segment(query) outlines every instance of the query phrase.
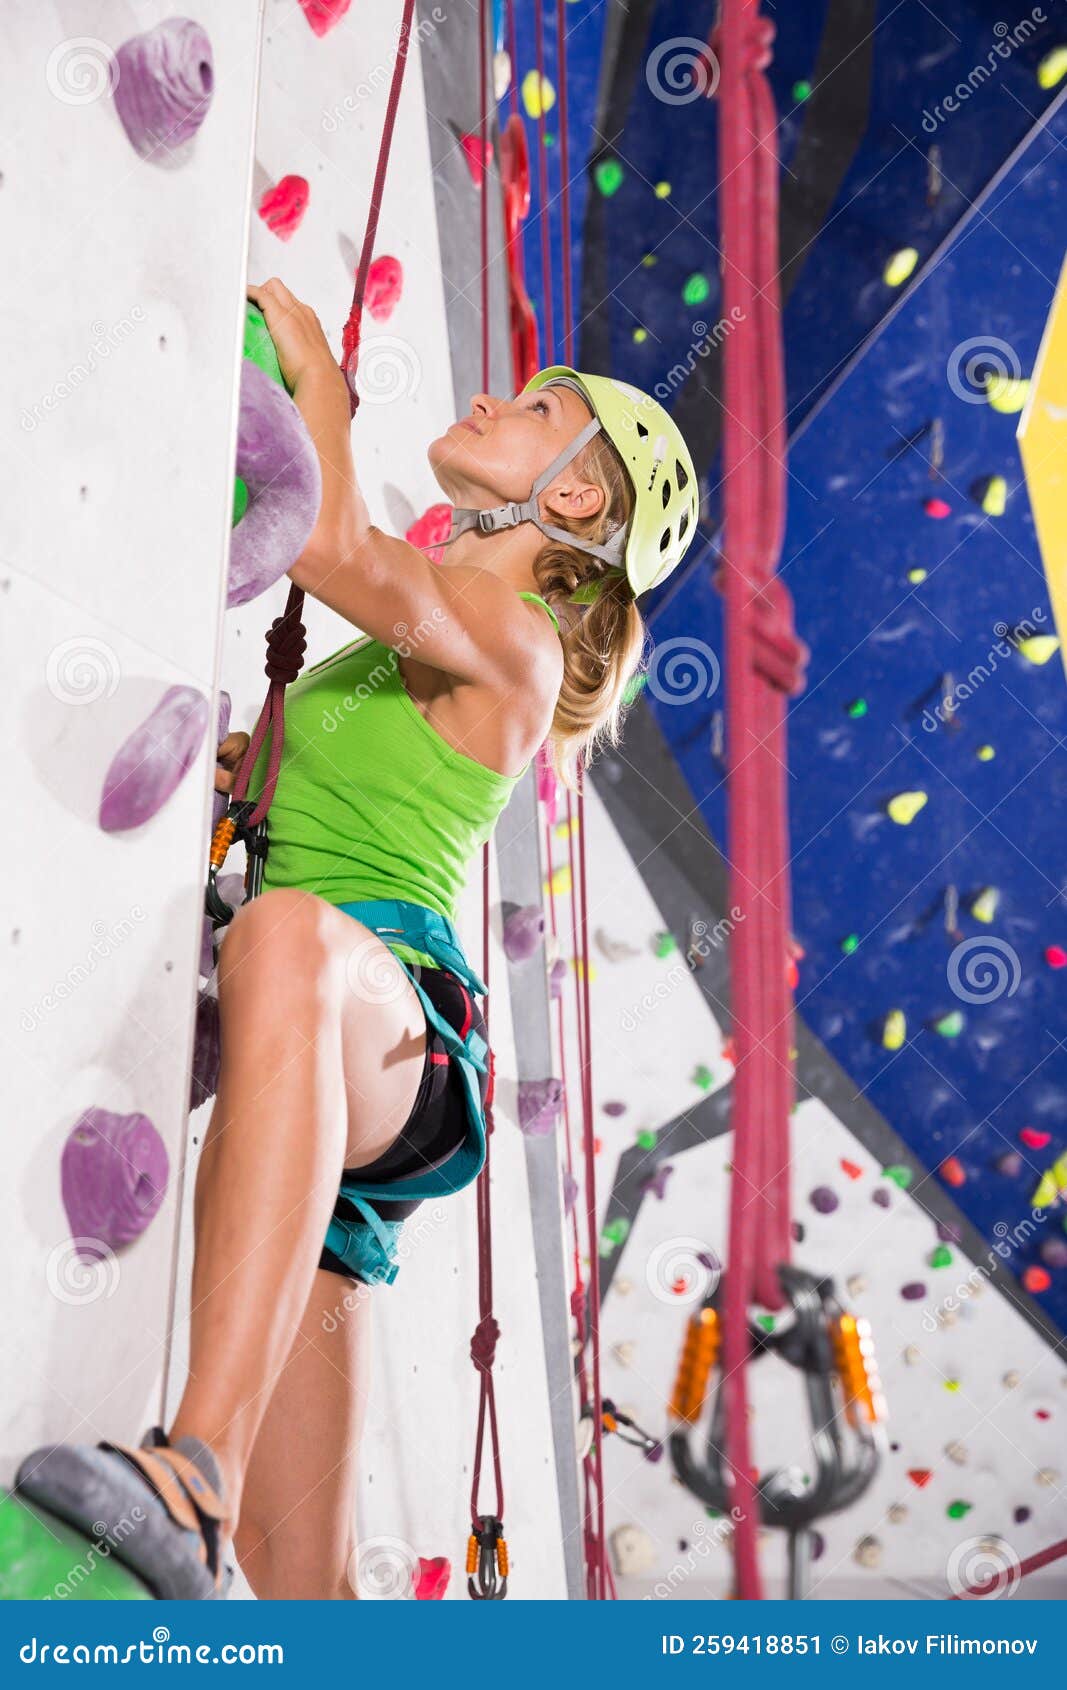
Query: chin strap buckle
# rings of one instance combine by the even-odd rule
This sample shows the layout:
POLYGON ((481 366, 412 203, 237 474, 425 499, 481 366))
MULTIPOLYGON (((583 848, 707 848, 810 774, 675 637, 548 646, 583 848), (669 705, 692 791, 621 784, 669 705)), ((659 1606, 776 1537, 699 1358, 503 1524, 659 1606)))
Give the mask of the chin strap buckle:
POLYGON ((529 514, 525 505, 516 502, 512 502, 504 506, 478 512, 478 526, 482 533, 492 533, 516 526, 527 520, 529 514))

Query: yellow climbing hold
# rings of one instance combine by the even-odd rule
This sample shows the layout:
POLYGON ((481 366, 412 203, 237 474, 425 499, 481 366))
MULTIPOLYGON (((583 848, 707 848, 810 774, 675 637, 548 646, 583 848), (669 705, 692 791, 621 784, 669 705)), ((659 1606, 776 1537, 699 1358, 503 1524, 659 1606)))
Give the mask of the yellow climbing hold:
POLYGON ((1021 640, 1018 644, 1018 650, 1033 666, 1043 666, 1059 648, 1059 639, 1051 635, 1040 635, 1021 640))
POLYGON ((657 198, 662 199, 669 198, 671 191, 671 184, 667 181, 661 181, 655 184, 654 192, 657 198))
MULTIPOLYGON (((580 981, 583 977, 583 970, 582 959, 578 957, 571 958, 571 964, 578 976, 580 981)), ((590 960, 588 977, 591 985, 597 979, 597 971, 595 963, 590 960)))
POLYGON ((901 792, 889 801, 887 808, 890 818, 901 825, 909 825, 915 817, 928 802, 928 794, 921 790, 901 792))
POLYGON ((553 830, 555 838, 566 842, 569 834, 577 834, 578 828, 578 819, 576 813, 569 820, 565 819, 557 823, 553 830))
POLYGON ((889 287, 897 287, 903 284, 912 274, 919 260, 919 254, 916 248, 908 247, 897 251, 890 257, 883 271, 883 280, 889 287))
POLYGON ((1043 1209, 1050 1208, 1067 1193, 1067 1154, 1063 1154, 1049 1169, 1044 1172, 1030 1200, 1032 1209, 1043 1209))
POLYGON ((632 338, 635 344, 643 344, 648 337, 647 330, 641 326, 634 329, 632 338))
POLYGON ((928 573, 926 568, 914 568, 908 571, 907 579, 912 584, 919 584, 926 579, 928 573))
POLYGON ((999 902, 999 893, 996 887, 989 886, 982 889, 977 895, 971 904, 970 911, 973 918, 984 923, 989 924, 994 920, 999 902))
POLYGON ((1013 378, 992 373, 986 378, 985 389, 987 401, 994 410, 1002 414, 1016 414, 1022 411, 1028 396, 1030 383, 1028 378, 1013 378))
POLYGON ((985 487, 981 500, 981 507, 984 513, 993 516, 1002 516, 1006 510, 1007 490, 1006 479, 998 474, 990 477, 985 487))
POLYGON ((556 102, 556 94, 553 86, 547 77, 539 77, 536 69, 531 69, 524 78, 521 87, 522 97, 527 114, 531 119, 536 119, 553 108, 556 102))
POLYGON ((573 882, 569 863, 558 866, 553 872, 550 881, 546 883, 545 890, 557 896, 566 896, 571 892, 573 882))
POLYGON ((906 1018, 904 1012, 898 1009, 893 1009, 887 1015, 883 1024, 882 1045, 888 1050, 899 1050, 906 1041, 906 1018))
POLYGON ((993 760, 995 757, 995 750, 993 746, 989 744, 983 744, 978 750, 976 754, 979 760, 984 762, 993 760))
POLYGON ((1067 47, 1061 46, 1051 50, 1040 62, 1037 69, 1037 79, 1040 87, 1045 90, 1053 89, 1067 74, 1067 47))

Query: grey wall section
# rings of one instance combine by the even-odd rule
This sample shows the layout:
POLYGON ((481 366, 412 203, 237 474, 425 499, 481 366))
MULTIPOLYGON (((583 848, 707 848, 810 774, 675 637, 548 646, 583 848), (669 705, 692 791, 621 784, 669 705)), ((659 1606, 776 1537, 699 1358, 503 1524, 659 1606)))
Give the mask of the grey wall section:
MULTIPOLYGON (((640 699, 628 718, 622 755, 600 760, 592 768, 593 783, 668 927, 683 944, 689 921, 696 915, 712 930, 729 909, 727 866, 705 827, 688 788, 646 702, 640 699)), ((935 1221, 952 1226, 961 1251, 982 1270, 1013 1307, 1053 1348, 1061 1347, 1061 1335, 1036 1303, 881 1114, 856 1089, 855 1083, 798 1016, 795 1023, 797 1098, 819 1098, 866 1149, 885 1166, 906 1165, 914 1174, 908 1196, 935 1221)), ((729 1129, 728 1089, 663 1128, 658 1148, 674 1156, 729 1129)), ((639 1153, 621 1158, 604 1221, 621 1214, 633 1219, 643 1199, 641 1179, 647 1175, 647 1162, 639 1153)), ((694 976, 719 1024, 729 1025, 729 972, 726 946, 711 946, 706 961, 694 976)), ((602 1289, 605 1293, 625 1251, 619 1249, 602 1270, 602 1289)))

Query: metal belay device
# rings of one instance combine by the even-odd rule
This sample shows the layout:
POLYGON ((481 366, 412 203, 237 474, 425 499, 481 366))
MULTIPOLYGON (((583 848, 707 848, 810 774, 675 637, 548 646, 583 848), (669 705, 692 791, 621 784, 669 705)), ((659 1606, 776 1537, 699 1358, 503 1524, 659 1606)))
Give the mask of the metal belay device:
MULTIPOLYGON (((781 1265, 777 1274, 792 1317, 772 1333, 750 1322, 751 1360, 775 1354, 803 1374, 810 1420, 812 1468, 808 1474, 793 1466, 774 1468, 755 1482, 760 1521, 789 1533, 789 1596, 794 1600, 806 1596, 812 1543, 810 1529, 818 1519, 847 1507, 863 1494, 876 1475, 884 1445, 885 1404, 868 1323, 842 1308, 831 1281, 793 1266, 781 1265)), ((733 1490, 726 1462, 726 1392, 717 1384, 703 1462, 692 1453, 689 1437, 705 1410, 721 1348, 722 1329, 718 1289, 689 1321, 669 1408, 672 1425, 668 1440, 673 1465, 680 1482, 706 1505, 729 1515, 733 1490)))

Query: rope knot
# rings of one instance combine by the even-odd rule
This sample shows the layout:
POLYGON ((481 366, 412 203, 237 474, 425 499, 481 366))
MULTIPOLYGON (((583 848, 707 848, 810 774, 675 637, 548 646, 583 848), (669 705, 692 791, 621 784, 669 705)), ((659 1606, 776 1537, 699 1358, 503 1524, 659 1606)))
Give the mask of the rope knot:
POLYGON ((489 1373, 494 1363, 496 1344, 500 1336, 500 1329, 495 1317, 490 1314, 481 1319, 471 1339, 470 1353, 473 1364, 483 1373, 489 1373))
POLYGON ((290 684, 298 675, 302 667, 306 648, 306 632, 299 617, 293 618, 288 611, 273 621, 266 637, 267 649, 266 674, 272 682, 279 681, 286 685, 290 684))
MULTIPOLYGON (((776 25, 772 20, 755 12, 746 14, 741 37, 740 67, 742 76, 751 70, 765 71, 772 62, 776 25)), ((722 36, 721 25, 716 25, 709 38, 708 45, 714 60, 720 67, 722 63, 722 36)), ((708 92, 710 98, 718 91, 719 80, 717 76, 711 79, 708 92)))

